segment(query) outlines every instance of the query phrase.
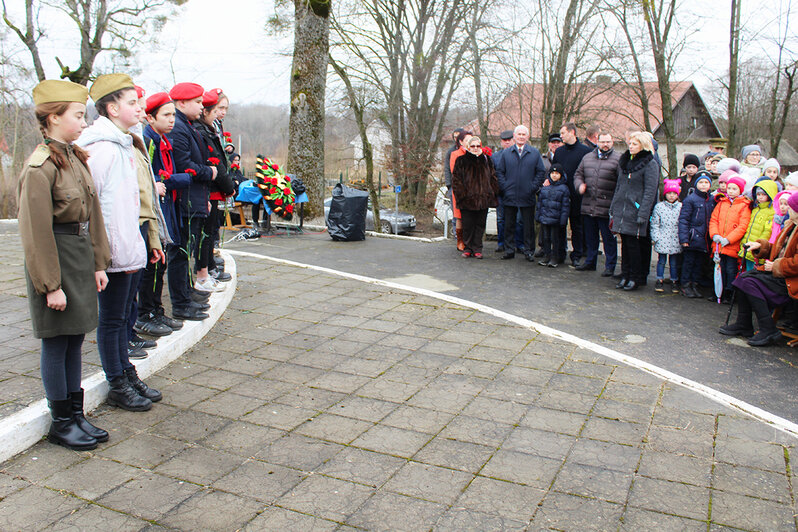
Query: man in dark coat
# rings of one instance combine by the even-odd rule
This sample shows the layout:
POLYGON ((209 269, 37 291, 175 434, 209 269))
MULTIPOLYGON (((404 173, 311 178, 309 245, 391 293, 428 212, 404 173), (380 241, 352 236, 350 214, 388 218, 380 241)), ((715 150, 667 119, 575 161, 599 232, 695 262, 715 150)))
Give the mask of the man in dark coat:
MULTIPOLYGON (((560 132, 564 144, 555 153, 553 162, 562 165, 567 177, 567 183, 571 196, 571 211, 569 217, 571 229, 571 243, 573 249, 570 256, 575 267, 583 255, 584 249, 581 208, 581 197, 576 191, 573 184, 573 178, 582 158, 592 150, 578 140, 576 127, 573 123, 568 122, 562 125, 560 132)), ((561 254, 565 254, 564 248, 561 254)))
POLYGON ((598 145, 598 139, 602 132, 601 127, 595 124, 588 127, 585 132, 585 137, 584 144, 592 150, 597 149, 598 145))
MULTIPOLYGON (((497 226, 497 245, 496 252, 505 252, 504 239, 504 211, 501 197, 498 198, 498 206, 496 210, 497 226)), ((492 154, 492 159, 495 168, 498 159, 503 150, 512 147, 514 143, 512 130, 503 130, 500 135, 501 148, 492 154)), ((517 224, 515 233, 516 237, 516 247, 523 247, 523 224, 519 217, 516 221, 517 224)))
POLYGON ((601 276, 609 277, 613 275, 617 261, 617 240, 609 228, 609 210, 616 187, 619 155, 613 148, 613 139, 610 134, 605 133, 598 136, 598 148, 585 155, 576 171, 573 185, 582 198, 581 212, 583 217, 583 225, 585 240, 585 261, 575 268, 580 271, 592 271, 596 270, 599 242, 599 235, 601 235, 605 257, 605 269, 601 276))
POLYGON ((169 95, 174 100, 176 108, 175 126, 167 137, 173 148, 174 172, 191 174, 191 185, 179 196, 180 212, 182 219, 180 240, 183 246, 169 246, 168 251, 168 279, 173 308, 173 316, 178 319, 187 319, 192 320, 203 319, 207 316, 198 305, 192 303, 189 270, 189 256, 194 256, 205 219, 208 215, 209 183, 216 177, 217 169, 206 164, 209 155, 206 146, 190 121, 198 119, 202 110, 202 97, 204 92, 201 86, 193 83, 179 83, 169 91, 169 95))
POLYGON ((522 220, 526 258, 530 262, 534 260, 534 246, 535 240, 534 219, 535 197, 545 178, 545 170, 541 156, 538 150, 528 144, 529 132, 527 126, 519 125, 514 129, 514 145, 502 151, 496 163, 496 171, 504 209, 505 230, 504 235, 506 252, 501 259, 512 259, 515 255, 515 244, 514 235, 517 216, 520 210, 522 220))

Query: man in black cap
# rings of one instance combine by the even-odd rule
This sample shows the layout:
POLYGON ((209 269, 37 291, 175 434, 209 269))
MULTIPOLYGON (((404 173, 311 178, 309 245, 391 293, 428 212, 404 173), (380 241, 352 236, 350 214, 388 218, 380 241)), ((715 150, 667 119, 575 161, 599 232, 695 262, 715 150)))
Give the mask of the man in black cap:
MULTIPOLYGON (((505 248, 504 243, 504 212, 501 195, 498 199, 498 206, 496 210, 497 220, 497 245, 496 252, 504 252, 505 248)), ((492 156, 494 167, 501 151, 513 145, 513 130, 503 130, 500 135, 501 148, 496 150, 492 156)), ((519 212, 515 233, 516 243, 518 248, 523 248, 523 225, 521 221, 519 212)))

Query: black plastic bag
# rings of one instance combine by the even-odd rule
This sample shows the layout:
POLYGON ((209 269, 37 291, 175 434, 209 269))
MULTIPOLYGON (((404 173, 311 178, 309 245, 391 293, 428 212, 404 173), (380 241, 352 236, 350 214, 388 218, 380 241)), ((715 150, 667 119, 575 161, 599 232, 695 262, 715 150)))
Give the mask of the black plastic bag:
POLYGON ((306 188, 302 180, 294 175, 288 174, 291 179, 291 187, 296 196, 298 196, 305 192, 306 192, 306 188))
POLYGON ((365 239, 365 231, 366 215, 369 196, 367 192, 348 187, 339 183, 333 188, 331 201, 327 219, 328 232, 333 240, 342 241, 356 241, 365 239))

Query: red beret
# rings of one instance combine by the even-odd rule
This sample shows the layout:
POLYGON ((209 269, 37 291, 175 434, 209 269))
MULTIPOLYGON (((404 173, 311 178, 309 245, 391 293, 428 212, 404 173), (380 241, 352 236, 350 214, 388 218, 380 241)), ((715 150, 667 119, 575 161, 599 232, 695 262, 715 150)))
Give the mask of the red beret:
POLYGON ((137 85, 135 85, 135 88, 137 93, 137 97, 140 99, 144 97, 145 95, 145 90, 141 87, 137 85))
POLYGON ((147 114, 153 114, 159 108, 165 104, 173 101, 166 92, 160 92, 150 96, 146 101, 146 106, 145 110, 147 114))
POLYGON ((169 92, 169 96, 174 100, 191 100, 203 96, 204 89, 199 84, 187 82, 179 83, 172 88, 169 92))
POLYGON ((223 93, 222 89, 218 88, 214 88, 204 93, 202 102, 204 107, 212 107, 216 105, 219 100, 219 96, 223 93))

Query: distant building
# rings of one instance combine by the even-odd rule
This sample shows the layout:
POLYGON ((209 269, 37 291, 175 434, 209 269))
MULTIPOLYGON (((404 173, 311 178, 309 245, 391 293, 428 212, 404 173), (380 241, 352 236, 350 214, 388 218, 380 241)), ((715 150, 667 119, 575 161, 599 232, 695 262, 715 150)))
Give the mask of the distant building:
MULTIPOLYGON (((366 133, 372 147, 373 159, 375 168, 381 169, 386 166, 386 158, 392 143, 390 130, 380 121, 375 119, 367 127, 366 133)), ((364 165, 362 142, 359 134, 350 143, 353 149, 353 157, 358 168, 364 165)))
MULTIPOLYGON (((595 83, 577 84, 571 87, 582 103, 578 113, 566 118, 578 125, 580 141, 584 136, 584 129, 593 124, 600 125, 603 131, 611 133, 616 141, 616 145, 625 149, 624 134, 629 128, 644 128, 644 114, 634 86, 601 80, 595 83)), ((694 84, 688 81, 670 83, 677 142, 677 156, 681 162, 684 153, 694 153, 699 156, 707 150, 709 139, 723 136, 694 84)), ((543 98, 543 84, 523 84, 512 90, 488 116, 489 129, 487 133, 488 144, 498 145, 500 132, 522 123, 530 128, 530 143, 537 146, 543 145, 549 133, 541 131, 540 118, 543 98), (530 124, 530 115, 534 120, 530 124)), ((659 154, 665 162, 667 156, 662 129, 662 106, 657 82, 644 83, 649 102, 649 117, 654 136, 660 144, 659 154)), ((476 132, 480 131, 478 121, 473 121, 464 127, 476 132)), ((551 129, 559 131, 559 123, 551 129)))
MULTIPOLYGON (((798 171, 798 152, 784 139, 782 139, 779 144, 779 153, 777 157, 782 170, 782 175, 785 175, 791 172, 798 171)), ((756 142, 763 150, 762 156, 766 157, 770 157, 772 152, 770 142, 771 141, 759 138, 756 142)))

